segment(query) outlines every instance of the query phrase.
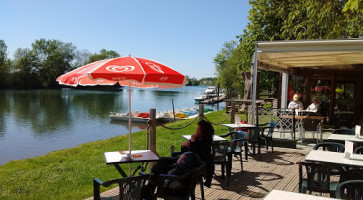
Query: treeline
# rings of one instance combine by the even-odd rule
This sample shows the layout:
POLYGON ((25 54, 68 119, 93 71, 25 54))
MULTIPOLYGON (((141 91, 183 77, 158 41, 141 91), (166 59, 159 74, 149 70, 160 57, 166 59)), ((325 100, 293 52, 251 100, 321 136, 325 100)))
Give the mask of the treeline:
MULTIPOLYGON (((227 90, 228 94, 235 96, 238 94, 243 94, 244 84, 242 73, 251 69, 252 56, 255 50, 256 41, 296 40, 315 39, 334 39, 357 38, 363 35, 363 0, 328 0, 324 1, 306 0, 297 1, 285 0, 249 0, 251 7, 248 18, 249 22, 246 28, 241 35, 236 36, 237 41, 226 42, 223 47, 213 60, 216 66, 217 82, 221 87, 227 90)), ((276 93, 278 89, 279 74, 268 71, 261 71, 259 78, 259 89, 271 91, 276 93)))
MULTIPOLYGON (((22 88, 26 89, 35 88, 56 88, 60 87, 56 80, 57 77, 64 73, 81 66, 100 60, 111 58, 120 57, 121 55, 115 51, 102 49, 99 53, 91 53, 86 50, 79 50, 71 43, 67 43, 57 40, 40 39, 31 44, 31 49, 25 48, 19 48, 15 51, 13 60, 8 59, 6 42, 0 39, 0 88, 3 89, 7 88, 12 89, 22 88)), ((217 79, 213 78, 203 78, 199 80, 190 77, 188 85, 215 85, 217 79)))
POLYGON ((186 85, 191 86, 206 85, 210 86, 211 85, 216 85, 216 77, 211 77, 203 78, 199 79, 199 80, 195 78, 191 78, 187 76, 188 80, 188 84, 186 85))
POLYGON ((15 51, 13 61, 7 57, 7 47, 4 41, 0 39, 0 88, 53 88, 60 87, 56 80, 58 76, 77 67, 99 60, 121 56, 116 51, 103 49, 98 53, 91 53, 86 50, 79 50, 71 43, 67 43, 57 40, 53 40, 39 39, 34 42, 31 49, 25 48, 19 48, 15 51))

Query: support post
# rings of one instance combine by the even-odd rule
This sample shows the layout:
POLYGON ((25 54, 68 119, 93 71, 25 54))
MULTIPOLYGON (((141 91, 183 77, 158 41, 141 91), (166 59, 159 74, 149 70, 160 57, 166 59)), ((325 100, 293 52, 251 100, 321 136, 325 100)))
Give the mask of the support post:
POLYGON ((281 108, 287 108, 288 92, 288 86, 289 78, 288 73, 282 73, 282 77, 281 92, 281 108))
POLYGON ((256 105, 257 87, 257 76, 258 58, 258 44, 256 43, 255 47, 254 60, 253 79, 253 83, 252 100, 252 107, 251 118, 251 122, 254 126, 255 124, 255 117, 256 105))
POLYGON ((204 119, 204 105, 203 104, 199 104, 199 121, 203 121, 204 119))
MULTIPOLYGON (((296 129, 295 131, 296 120, 295 115, 296 111, 294 108, 292 112, 293 114, 292 113, 293 121, 292 129, 293 133, 293 140, 296 140, 296 129)), ((300 136, 302 139, 301 135, 300 136)))
MULTIPOLYGON (((150 128, 149 137, 150 141, 148 141, 150 144, 150 150, 155 153, 157 154, 156 149, 156 117, 156 109, 150 109, 150 128)), ((154 164, 153 162, 152 162, 148 164, 150 164, 149 171, 149 173, 151 173, 151 169, 154 164)))
POLYGON ((156 109, 150 109, 150 150, 155 153, 156 153, 156 109))
POLYGON ((234 124, 235 122, 235 104, 233 101, 231 104, 232 108, 231 109, 231 123, 234 124))

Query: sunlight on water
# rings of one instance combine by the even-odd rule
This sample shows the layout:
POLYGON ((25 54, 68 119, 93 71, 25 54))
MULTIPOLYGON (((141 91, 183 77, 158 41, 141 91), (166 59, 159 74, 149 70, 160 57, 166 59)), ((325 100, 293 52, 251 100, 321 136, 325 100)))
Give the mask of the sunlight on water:
MULTIPOLYGON (((106 139, 120 135, 128 134, 128 123, 111 123, 109 116, 109 112, 128 112, 128 89, 125 87, 121 89, 111 90, 83 90, 66 88, 59 90, 0 90, 0 164, 4 164, 11 160, 17 160, 42 155, 57 150, 76 146, 88 142, 106 139)), ((151 108, 155 108, 158 112, 163 111, 172 110, 172 99, 176 109, 196 107, 194 97, 198 96, 205 90, 206 86, 198 86, 188 87, 183 88, 158 90, 159 89, 144 89, 132 88, 131 95, 131 105, 132 111, 148 112, 151 108)), ((146 126, 138 125, 133 125, 132 132, 143 130, 146 126)), ((221 103, 221 109, 225 104, 221 103)))

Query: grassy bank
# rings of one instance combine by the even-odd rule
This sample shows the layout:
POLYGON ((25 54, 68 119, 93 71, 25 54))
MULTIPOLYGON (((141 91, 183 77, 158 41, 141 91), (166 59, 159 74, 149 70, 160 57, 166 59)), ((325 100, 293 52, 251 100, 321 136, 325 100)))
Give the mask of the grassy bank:
MULTIPOLYGON (((73 148, 52 152, 46 155, 23 160, 12 161, 4 165, 0 166, 0 199, 82 199, 87 198, 93 195, 93 188, 92 181, 95 176, 103 181, 120 177, 114 166, 105 164, 103 153, 109 151, 128 150, 128 135, 123 135, 106 140, 87 143, 73 148)), ((170 156, 170 146, 173 145, 179 150, 180 145, 184 140, 180 135, 191 134, 195 132, 198 119, 192 125, 180 130, 169 130, 162 127, 157 127, 157 152, 162 156, 170 156)), ((132 134, 132 149, 146 149, 146 130, 132 134)), ((228 116, 222 111, 207 114, 207 119, 214 123, 220 122, 228 116)), ((228 129, 220 125, 214 125, 215 133, 219 135, 227 133, 228 129)), ((179 121, 165 125, 172 127, 181 127, 189 123, 190 119, 185 121, 179 121)), ((230 117, 228 117, 225 123, 230 123, 230 117)))

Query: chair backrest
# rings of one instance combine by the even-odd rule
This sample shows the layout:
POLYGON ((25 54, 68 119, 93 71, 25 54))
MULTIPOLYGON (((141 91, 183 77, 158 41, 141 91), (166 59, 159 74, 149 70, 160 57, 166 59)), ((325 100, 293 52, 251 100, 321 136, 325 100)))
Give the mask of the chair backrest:
POLYGON ((320 120, 314 119, 304 119, 303 121, 305 130, 308 131, 318 131, 319 129, 320 124, 320 120))
POLYGON ((229 133, 231 133, 231 147, 233 151, 236 151, 238 148, 238 151, 240 151, 243 145, 245 140, 248 139, 248 133, 243 131, 234 131, 229 133))
POLYGON ((215 163, 224 162, 228 161, 227 160, 227 157, 226 159, 228 149, 231 145, 231 143, 229 142, 219 142, 217 143, 213 143, 212 146, 212 152, 213 158, 215 163))
POLYGON ((316 163, 300 162, 299 165, 299 178, 300 176, 299 184, 300 188, 301 188, 303 177, 303 169, 304 171, 305 169, 307 178, 306 179, 307 183, 306 188, 307 190, 317 192, 330 193, 330 179, 331 171, 333 170, 330 166, 316 163))
POLYGON ((160 181, 158 181, 158 184, 156 196, 165 199, 189 199, 194 193, 197 182, 202 179, 201 178, 206 169, 206 165, 205 162, 200 162, 197 166, 192 168, 184 173, 179 175, 160 174, 160 181))
POLYGON ((315 150, 319 150, 317 149, 322 148, 324 152, 325 151, 340 152, 344 152, 345 150, 345 146, 343 144, 331 142, 323 142, 325 143, 320 143, 315 145, 313 148, 315 150))
POLYGON ((361 146, 354 149, 354 154, 363 154, 363 146, 361 146))
POLYGON ((107 187, 113 184, 118 184, 119 186, 119 192, 118 197, 112 197, 117 199, 124 200, 141 199, 141 190, 144 185, 145 181, 149 176, 148 174, 142 174, 142 175, 111 180, 103 182, 100 180, 96 178, 95 177, 93 182, 94 188, 94 198, 95 200, 99 200, 101 199, 100 194, 100 186, 107 187))
POLYGON ((363 180, 349 180, 351 181, 346 181, 339 184, 336 189, 335 193, 337 198, 342 199, 354 200, 359 199, 363 199, 363 180))
POLYGON ((262 127, 257 127, 255 128, 251 128, 250 130, 250 134, 248 140, 249 138, 249 142, 259 142, 260 140, 260 135, 263 134, 264 128, 262 127))
POLYGON ((267 131, 267 136, 271 136, 270 137, 273 135, 274 129, 277 125, 278 122, 274 121, 270 121, 269 123, 269 127, 267 127, 268 133, 267 131))
POLYGON ((333 132, 333 134, 338 134, 351 135, 355 135, 355 131, 351 129, 335 129, 333 132))

